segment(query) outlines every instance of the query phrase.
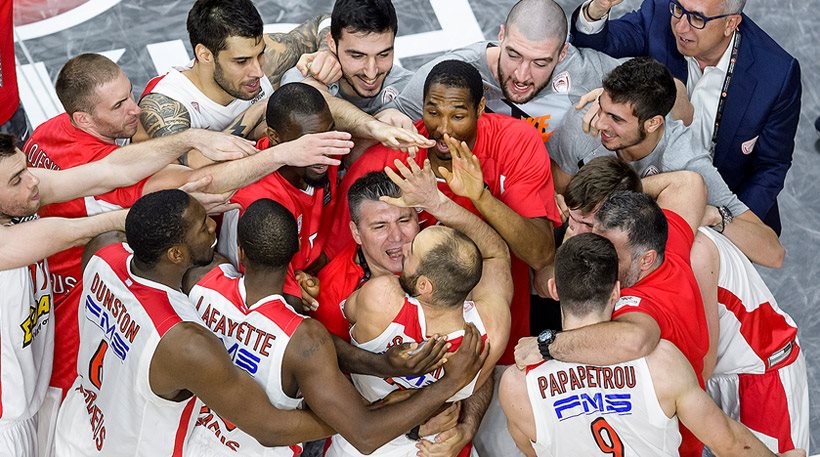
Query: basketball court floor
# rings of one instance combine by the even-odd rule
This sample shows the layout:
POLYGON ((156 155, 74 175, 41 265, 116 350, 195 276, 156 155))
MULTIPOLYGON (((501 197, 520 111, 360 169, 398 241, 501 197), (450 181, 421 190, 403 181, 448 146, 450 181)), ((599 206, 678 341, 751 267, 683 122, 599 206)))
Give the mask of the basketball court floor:
MULTIPOLYGON (((139 95, 149 79, 171 66, 188 61, 192 55, 185 29, 185 17, 193 0, 14 0, 16 49, 22 100, 33 124, 38 124, 62 111, 53 90, 53 83, 60 68, 67 59, 84 52, 102 53, 118 63, 132 80, 135 95, 139 95)), ((794 0, 769 1, 749 0, 745 12, 801 63, 803 82, 802 110, 792 166, 779 199, 783 223, 782 241, 787 250, 784 267, 778 270, 762 269, 762 274, 783 309, 790 313, 800 327, 799 339, 808 361, 812 430, 820 430, 820 313, 815 307, 820 306, 820 138, 813 124, 820 112, 820 10, 816 1, 794 0)), ((438 53, 480 40, 496 38, 500 24, 514 0, 393 0, 399 15, 399 36, 396 43, 396 56, 401 65, 413 70, 438 53)), ((268 31, 284 31, 312 16, 330 10, 333 0, 256 0, 268 31)), ((641 0, 626 0, 612 13, 615 17, 638 6, 641 0)), ((557 0, 569 14, 581 0, 557 0)), ((820 444, 820 440, 812 438, 812 448, 820 444)))

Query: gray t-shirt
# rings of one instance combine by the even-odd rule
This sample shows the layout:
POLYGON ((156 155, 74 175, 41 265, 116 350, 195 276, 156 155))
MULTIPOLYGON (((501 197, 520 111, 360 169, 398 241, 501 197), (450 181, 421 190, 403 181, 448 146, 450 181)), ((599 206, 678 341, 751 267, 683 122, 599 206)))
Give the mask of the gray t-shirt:
MULTIPOLYGON (((695 141, 690 130, 681 121, 675 120, 667 116, 663 135, 659 143, 651 153, 642 159, 629 163, 641 178, 663 172, 686 170, 697 172, 704 178, 708 191, 708 204, 715 206, 727 206, 734 216, 749 210, 747 206, 729 189, 713 164, 709 152, 695 141)), ((578 111, 573 109, 565 117, 563 122, 556 130, 547 143, 547 148, 551 157, 566 174, 575 175, 582 165, 599 156, 616 156, 615 152, 607 149, 602 145, 599 139, 584 133, 582 129, 582 119, 587 109, 578 111)))
MULTIPOLYGON (((363 111, 372 115, 384 109, 386 105, 397 97, 409 82, 413 75, 413 73, 402 67, 394 65, 386 77, 381 90, 376 96, 363 98, 356 95, 349 95, 345 94, 341 91, 339 82, 333 83, 327 86, 328 90, 332 95, 348 101, 363 111)), ((306 79, 299 70, 294 67, 286 72, 282 78, 281 83, 300 82, 306 79)))
POLYGON ((397 98, 386 106, 396 108, 416 121, 422 117, 423 87, 430 70, 438 63, 444 60, 460 60, 473 65, 480 73, 484 83, 484 94, 488 111, 507 115, 525 120, 539 130, 545 142, 551 133, 560 123, 565 113, 577 103, 581 96, 593 89, 600 87, 603 77, 621 62, 600 52, 589 49, 579 49, 570 45, 564 60, 558 63, 554 69, 551 82, 533 99, 523 104, 515 104, 505 99, 503 93, 488 64, 486 54, 488 47, 498 47, 496 42, 482 41, 443 55, 426 64, 416 71, 411 80, 397 98))

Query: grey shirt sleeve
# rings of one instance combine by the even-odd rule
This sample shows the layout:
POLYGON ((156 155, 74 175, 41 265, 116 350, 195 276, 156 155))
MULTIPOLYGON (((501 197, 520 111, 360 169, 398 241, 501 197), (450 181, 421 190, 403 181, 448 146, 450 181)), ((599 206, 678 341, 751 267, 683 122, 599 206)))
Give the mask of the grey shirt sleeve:
POLYGON ((306 79, 296 67, 293 67, 285 72, 282 76, 281 81, 281 85, 294 82, 301 82, 306 79))
POLYGON ((547 150, 551 159, 557 163, 561 170, 570 175, 575 175, 578 171, 581 163, 585 163, 595 156, 595 152, 601 145, 598 139, 583 132, 582 125, 583 117, 588 109, 577 110, 570 108, 559 126, 552 134, 546 144, 547 150))

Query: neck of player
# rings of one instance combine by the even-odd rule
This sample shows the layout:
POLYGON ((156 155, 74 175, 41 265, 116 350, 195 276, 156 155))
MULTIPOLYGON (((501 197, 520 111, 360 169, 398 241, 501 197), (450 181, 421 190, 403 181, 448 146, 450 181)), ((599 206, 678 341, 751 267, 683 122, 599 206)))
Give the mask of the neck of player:
POLYGON ((428 304, 421 300, 419 300, 422 305, 427 326, 426 332, 428 336, 435 334, 444 335, 460 330, 464 329, 463 305, 458 305, 444 306, 428 304))
POLYGON ((283 295, 283 288, 287 271, 287 267, 277 271, 257 269, 246 265, 246 272, 244 276, 244 281, 246 293, 246 305, 249 307, 266 297, 273 295, 283 295))
POLYGON ((162 284, 174 290, 181 290, 182 286, 182 281, 185 273, 191 265, 181 265, 168 262, 159 261, 156 265, 152 266, 145 265, 134 257, 131 262, 131 270, 136 275, 154 282, 162 284))
POLYGON ((630 162, 641 160, 651 154, 655 149, 663 136, 665 129, 665 125, 662 125, 653 132, 647 132, 646 137, 638 143, 628 147, 621 149, 617 151, 619 158, 625 161, 630 162))

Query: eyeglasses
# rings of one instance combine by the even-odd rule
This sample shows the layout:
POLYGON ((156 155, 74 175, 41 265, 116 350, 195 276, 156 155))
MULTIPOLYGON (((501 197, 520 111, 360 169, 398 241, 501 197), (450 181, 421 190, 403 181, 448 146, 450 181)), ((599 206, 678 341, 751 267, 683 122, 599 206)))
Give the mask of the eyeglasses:
POLYGON ((669 8, 670 12, 675 18, 679 19, 685 14, 689 23, 694 28, 699 29, 703 29, 709 21, 739 14, 741 13, 732 13, 708 17, 697 12, 693 12, 686 9, 676 0, 672 0, 669 4, 669 8))

